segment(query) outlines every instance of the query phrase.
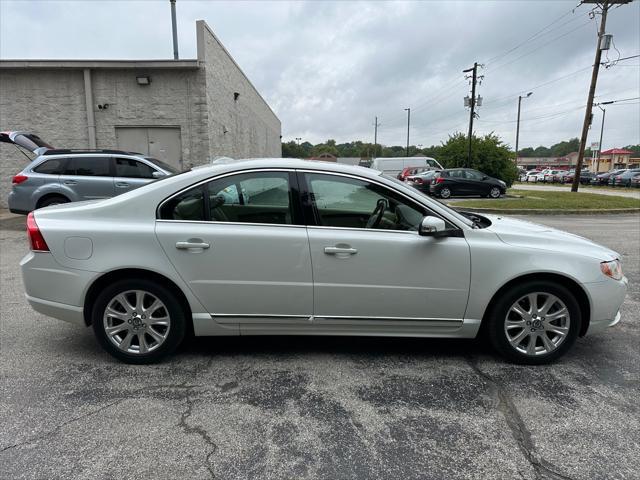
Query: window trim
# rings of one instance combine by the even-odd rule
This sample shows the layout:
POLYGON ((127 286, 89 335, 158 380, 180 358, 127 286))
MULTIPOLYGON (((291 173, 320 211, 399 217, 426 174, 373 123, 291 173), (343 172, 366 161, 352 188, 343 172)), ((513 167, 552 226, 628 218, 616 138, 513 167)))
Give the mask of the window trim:
POLYGON ((329 172, 321 170, 299 169, 297 171, 300 183, 303 187, 301 199, 306 217, 314 220, 312 224, 309 220, 306 224, 307 228, 346 230, 374 232, 384 232, 410 234, 419 235, 418 231, 406 230, 384 229, 371 229, 355 227, 346 227, 328 226, 320 225, 318 221, 319 214, 314 202, 311 199, 311 190, 306 181, 305 173, 320 174, 324 175, 346 177, 365 182, 373 183, 381 187, 391 191, 395 194, 402 197, 407 200, 412 207, 427 213, 423 213, 423 216, 430 215, 441 219, 455 227, 451 230, 460 231, 449 236, 464 236, 462 229, 452 221, 446 218, 402 192, 392 188, 385 184, 376 180, 355 175, 339 172, 329 172))
POLYGON ((181 189, 162 200, 156 208, 156 222, 170 222, 233 225, 263 226, 280 227, 287 227, 306 228, 305 220, 300 203, 300 190, 295 169, 287 168, 258 168, 252 169, 228 172, 201 180, 181 189), (235 222, 215 221, 210 219, 210 211, 208 185, 210 182, 230 176, 240 175, 260 172, 269 173, 288 173, 289 191, 291 202, 290 206, 291 210, 293 223, 279 224, 271 223, 235 222), (204 198, 204 220, 189 220, 167 219, 161 218, 161 210, 165 203, 187 191, 199 187, 202 189, 204 198))

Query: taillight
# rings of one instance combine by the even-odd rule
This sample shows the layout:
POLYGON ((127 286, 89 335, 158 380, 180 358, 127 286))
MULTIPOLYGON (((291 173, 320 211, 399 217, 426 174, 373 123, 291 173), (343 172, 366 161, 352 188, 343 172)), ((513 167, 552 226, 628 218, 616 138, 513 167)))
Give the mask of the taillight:
POLYGON ((13 176, 12 180, 12 184, 17 185, 29 179, 28 178, 28 177, 24 175, 20 174, 13 176))
POLYGON ((33 212, 29 212, 27 219, 27 231, 31 246, 31 250, 35 251, 44 252, 50 252, 49 248, 35 220, 33 212))
POLYGON ((437 177, 435 180, 435 182, 436 184, 441 183, 445 181, 445 178, 443 177, 437 177))

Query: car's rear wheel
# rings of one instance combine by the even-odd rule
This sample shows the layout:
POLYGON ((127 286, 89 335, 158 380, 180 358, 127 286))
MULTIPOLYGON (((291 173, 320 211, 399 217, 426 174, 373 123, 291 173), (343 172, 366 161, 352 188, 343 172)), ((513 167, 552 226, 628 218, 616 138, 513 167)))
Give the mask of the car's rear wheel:
POLYGON ((489 316, 488 332, 491 343, 498 352, 511 361, 523 364, 544 364, 553 362, 569 350, 577 338, 581 323, 581 312, 577 301, 571 291, 558 284, 549 282, 533 281, 521 284, 511 289, 496 302, 489 316))
POLYGON ((451 194, 451 190, 447 187, 443 187, 440 191, 439 196, 440 194, 440 197, 445 199, 450 198, 451 194))
POLYGON ((182 306, 173 293, 162 286, 145 279, 120 280, 103 290, 96 299, 92 309, 92 323, 96 337, 105 350, 118 359, 128 363, 140 364, 153 363, 175 350, 184 338, 186 321, 182 306))
POLYGON ((43 199, 38 205, 38 208, 41 208, 53 205, 56 205, 65 203, 69 203, 70 201, 69 199, 63 196, 59 195, 53 195, 43 199))
POLYGON ((489 192, 488 196, 491 198, 495 199, 500 197, 501 193, 501 192, 500 188, 496 187, 492 187, 489 192))

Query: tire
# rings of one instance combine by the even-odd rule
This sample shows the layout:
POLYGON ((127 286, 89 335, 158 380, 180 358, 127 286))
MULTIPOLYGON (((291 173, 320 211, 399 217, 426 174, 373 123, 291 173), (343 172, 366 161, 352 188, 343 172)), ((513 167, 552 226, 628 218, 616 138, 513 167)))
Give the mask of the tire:
POLYGON ((95 300, 91 310, 91 318, 96 338, 104 349, 114 357, 124 362, 134 364, 147 364, 156 362, 173 352, 180 344, 185 336, 186 326, 185 313, 179 301, 173 293, 161 285, 145 279, 127 279, 118 281, 104 289, 95 300), (113 331, 107 334, 108 328, 113 331))
POLYGON ((492 187, 489 191, 488 195, 487 196, 491 198, 496 199, 500 197, 501 196, 501 192, 500 188, 496 187, 492 187))
POLYGON ((440 190, 439 195, 440 197, 444 199, 447 199, 451 197, 451 191, 448 187, 444 187, 440 190))
POLYGON ((488 317, 487 331, 491 344, 498 353, 512 362, 520 364, 536 365, 552 363, 566 353, 574 344, 581 327, 581 312, 577 301, 572 293, 561 285, 552 282, 540 281, 530 281, 515 286, 505 293, 494 305, 488 317), (549 300, 553 301, 549 316, 557 313, 560 317, 550 321, 534 311, 535 319, 521 315, 511 309, 518 303, 521 311, 528 315, 532 313, 528 299, 529 295, 536 295, 538 308, 549 300), (567 313, 562 316, 562 306, 567 313), (530 348, 533 340, 533 349, 530 348))
POLYGON ((41 208, 53 205, 68 203, 71 201, 67 198, 63 196, 59 195, 55 195, 46 198, 39 203, 37 208, 41 208))

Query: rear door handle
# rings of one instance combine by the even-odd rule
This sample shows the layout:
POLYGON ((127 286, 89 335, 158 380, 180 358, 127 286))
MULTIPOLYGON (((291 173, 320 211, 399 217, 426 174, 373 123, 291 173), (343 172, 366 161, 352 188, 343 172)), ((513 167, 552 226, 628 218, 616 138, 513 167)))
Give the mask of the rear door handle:
POLYGON ((180 241, 176 243, 176 248, 181 250, 196 249, 206 249, 210 248, 210 244, 202 241, 188 240, 190 241, 180 241))
POLYGON ((345 247, 329 246, 324 248, 324 253, 329 255, 344 254, 352 255, 357 253, 357 249, 350 247, 345 247))
POLYGON ((123 182, 116 182, 116 184, 114 184, 118 187, 129 187, 130 185, 129 183, 123 182))
POLYGON ((67 185, 76 185, 77 183, 77 181, 73 180, 68 180, 64 181, 64 184, 67 185))

